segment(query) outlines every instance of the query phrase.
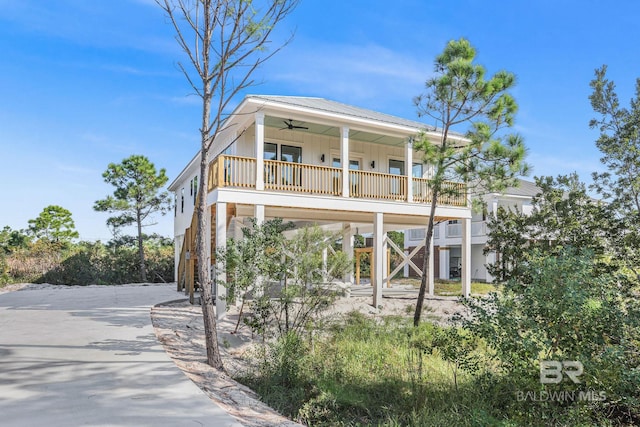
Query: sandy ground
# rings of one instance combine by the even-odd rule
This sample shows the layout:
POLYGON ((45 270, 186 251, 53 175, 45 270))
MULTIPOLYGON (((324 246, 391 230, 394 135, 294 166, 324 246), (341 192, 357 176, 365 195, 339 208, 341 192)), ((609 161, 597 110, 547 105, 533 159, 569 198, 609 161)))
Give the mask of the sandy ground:
MULTIPOLYGON (((193 306, 177 292, 175 300, 152 307, 151 318, 158 339, 179 368, 214 401, 239 420, 244 426, 259 427, 276 426, 280 427, 301 425, 287 419, 260 401, 253 391, 232 379, 251 368, 252 353, 259 342, 258 337, 254 337, 249 329, 241 323, 238 332, 234 333, 238 315, 236 307, 230 307, 228 315, 218 323, 218 339, 225 369, 224 373, 210 367, 206 363, 202 314, 200 306, 193 306)), ((399 287, 388 293, 383 299, 381 308, 377 309, 371 306, 372 300, 368 287, 364 286, 355 288, 350 297, 340 298, 325 315, 331 318, 356 310, 373 317, 392 315, 412 315, 417 293, 410 287, 399 287)), ((427 297, 424 318, 443 323, 460 308, 455 297, 427 297)), ((39 289, 51 286, 47 284, 14 284, 0 288, 0 294, 23 289, 39 289)))

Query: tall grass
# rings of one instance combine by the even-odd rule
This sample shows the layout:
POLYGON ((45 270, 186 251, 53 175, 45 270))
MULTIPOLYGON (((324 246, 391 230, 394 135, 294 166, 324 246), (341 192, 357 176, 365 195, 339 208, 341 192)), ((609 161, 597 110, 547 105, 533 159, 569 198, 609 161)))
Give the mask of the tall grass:
MULTIPOLYGON (((254 389, 265 402, 290 418, 310 426, 395 426, 502 426, 619 426, 632 424, 611 420, 608 414, 595 412, 588 402, 572 405, 563 405, 552 402, 524 402, 516 400, 516 392, 524 385, 507 375, 500 374, 488 348, 482 341, 467 351, 477 354, 480 361, 478 369, 461 370, 460 365, 454 382, 455 365, 447 355, 465 342, 454 342, 447 348, 446 339, 452 336, 465 336, 465 332, 458 330, 459 334, 452 334, 450 329, 425 322, 415 329, 407 319, 396 317, 375 319, 353 311, 312 340, 289 334, 272 345, 263 348, 258 369, 238 379, 254 389)), ((538 382, 534 374, 529 380, 534 387, 538 382)))
POLYGON ((416 330, 405 319, 387 318, 379 322, 358 313, 350 313, 342 322, 334 324, 327 333, 313 344, 299 342, 293 347, 271 347, 264 356, 269 368, 240 379, 256 390, 266 402, 290 417, 311 426, 366 426, 434 425, 463 426, 498 425, 498 421, 490 415, 491 406, 471 376, 463 372, 458 374, 457 390, 453 380, 453 367, 437 355, 421 350, 432 338, 439 327, 425 322, 416 330), (282 360, 296 358, 296 369, 285 382, 281 375, 282 371, 270 364, 275 359, 282 360), (283 350, 292 354, 282 354, 283 350))

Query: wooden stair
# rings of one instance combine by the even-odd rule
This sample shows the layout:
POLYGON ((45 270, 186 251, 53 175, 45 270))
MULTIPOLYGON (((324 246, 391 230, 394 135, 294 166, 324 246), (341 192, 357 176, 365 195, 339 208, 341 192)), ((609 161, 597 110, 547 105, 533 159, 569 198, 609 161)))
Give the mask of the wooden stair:
MULTIPOLYGON (((196 254, 197 224, 197 211, 194 211, 190 225, 185 231, 178 265, 177 286, 178 292, 183 291, 188 294, 190 303, 194 305, 195 299, 195 293, 197 281, 198 261, 196 254)), ((216 222, 216 208, 214 204, 210 209, 211 221, 211 265, 215 264, 215 250, 217 246, 215 220, 216 222)), ((236 208, 235 204, 227 204, 227 210, 226 214, 227 226, 236 214, 236 208)))

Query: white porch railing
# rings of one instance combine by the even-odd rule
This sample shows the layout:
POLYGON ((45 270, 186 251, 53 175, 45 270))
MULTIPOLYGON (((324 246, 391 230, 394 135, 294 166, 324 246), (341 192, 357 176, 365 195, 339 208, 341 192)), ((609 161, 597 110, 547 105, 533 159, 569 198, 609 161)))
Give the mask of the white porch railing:
POLYGON ((483 222, 472 222, 471 227, 471 232, 472 236, 482 236, 486 235, 486 222, 482 221, 483 222))

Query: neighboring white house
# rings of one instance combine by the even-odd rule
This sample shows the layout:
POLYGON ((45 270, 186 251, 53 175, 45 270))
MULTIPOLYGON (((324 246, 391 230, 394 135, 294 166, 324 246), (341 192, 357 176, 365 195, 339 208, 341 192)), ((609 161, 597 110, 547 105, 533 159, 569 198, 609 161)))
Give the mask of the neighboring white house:
MULTIPOLYGON (((429 173, 419 161, 419 154, 413 150, 412 140, 425 128, 424 124, 320 98, 252 95, 245 98, 227 119, 210 152, 210 173, 207 182, 198 182, 199 155, 195 157, 168 187, 175 195, 176 207, 175 220, 176 278, 179 284, 193 282, 193 233, 192 220, 198 185, 207 185, 208 192, 207 203, 211 213, 211 247, 225 246, 227 237, 239 235, 246 218, 255 217, 258 221, 278 217, 301 225, 311 223, 342 230, 343 251, 353 255, 353 236, 357 233, 373 233, 374 282, 373 305, 380 305, 383 285, 389 275, 386 269, 386 232, 393 230, 404 230, 425 224, 430 210, 427 188, 429 173)), ((461 270, 463 293, 469 294, 472 268, 470 262, 472 217, 466 195, 462 195, 454 200, 450 198, 437 206, 436 215, 439 221, 458 220, 461 235, 457 242, 461 256, 461 270)), ((439 144, 440 134, 434 129, 428 129, 427 134, 434 144, 439 144)), ((453 134, 463 145, 466 141, 462 136, 453 134)), ((344 278, 348 283, 353 281, 352 274, 344 278)), ((218 297, 219 311, 225 309, 218 297)), ((214 262, 208 253, 206 263, 214 262)), ((218 296, 226 292, 220 286, 218 296)))
MULTIPOLYGON (((531 199, 542 191, 532 182, 519 179, 518 187, 508 187, 504 193, 493 193, 485 195, 486 210, 482 213, 472 213, 471 226, 471 280, 491 282, 493 278, 487 271, 486 266, 495 262, 495 253, 484 254, 487 238, 488 217, 494 214, 501 207, 526 214, 530 214, 532 210, 531 199)), ((434 276, 444 280, 460 278, 462 262, 462 225, 458 219, 444 220, 437 224, 434 229, 433 245, 434 249, 434 276)), ((425 228, 416 228, 405 231, 404 247, 410 252, 425 240, 425 228)), ((421 268, 423 252, 421 250, 413 256, 413 262, 421 268)), ((419 275, 415 270, 406 265, 404 269, 405 277, 419 275)))

